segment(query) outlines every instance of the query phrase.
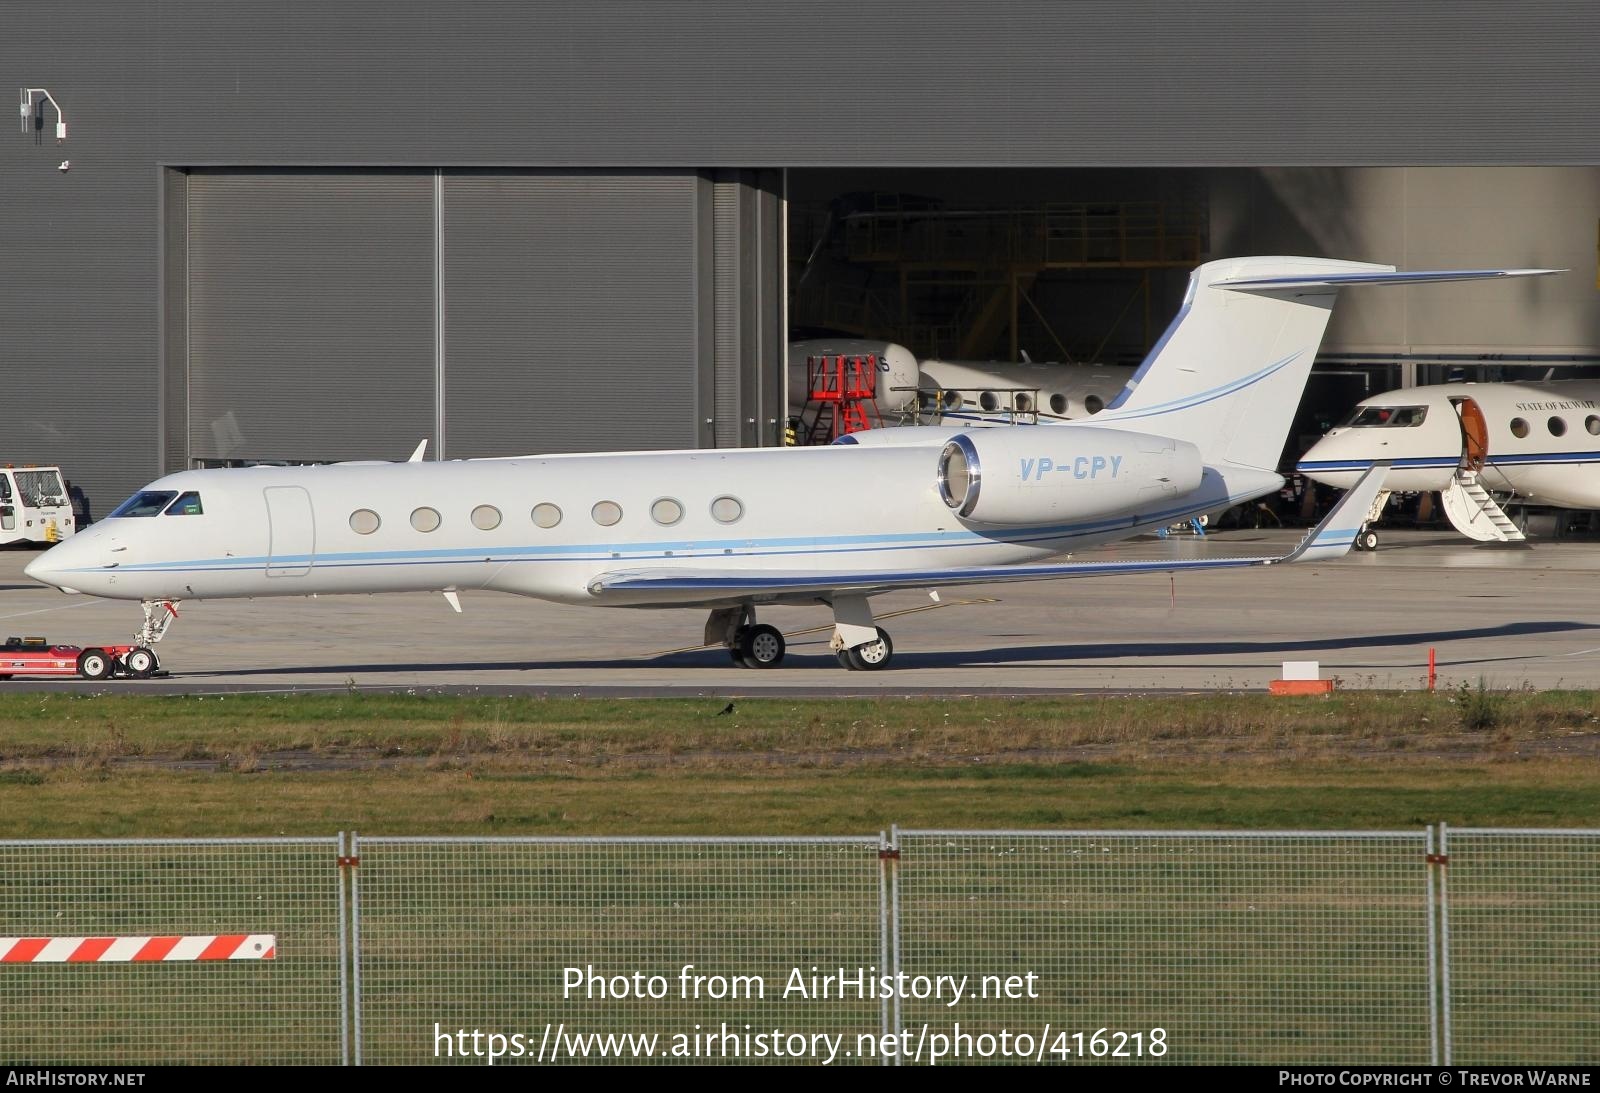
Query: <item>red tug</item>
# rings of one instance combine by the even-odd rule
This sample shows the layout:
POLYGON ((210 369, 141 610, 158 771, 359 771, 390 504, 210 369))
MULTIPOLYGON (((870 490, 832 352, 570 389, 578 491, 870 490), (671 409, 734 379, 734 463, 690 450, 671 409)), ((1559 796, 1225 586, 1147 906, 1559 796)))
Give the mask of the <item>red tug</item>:
POLYGON ((153 650, 144 646, 124 644, 84 647, 72 645, 52 645, 43 637, 9 637, 0 648, 0 681, 16 676, 45 676, 54 677, 77 676, 93 681, 111 677, 148 678, 159 670, 159 662, 153 650))

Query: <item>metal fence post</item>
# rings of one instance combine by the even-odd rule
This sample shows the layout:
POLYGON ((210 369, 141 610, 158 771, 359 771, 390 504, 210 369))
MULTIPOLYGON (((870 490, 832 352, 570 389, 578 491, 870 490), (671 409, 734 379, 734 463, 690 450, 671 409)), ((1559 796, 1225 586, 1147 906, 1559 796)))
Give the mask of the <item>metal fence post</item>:
POLYGON ((1427 918, 1428 984, 1430 1047, 1430 1065, 1440 1066, 1438 950, 1436 923, 1437 906, 1435 895, 1434 872, 1439 860, 1434 852, 1434 830, 1429 826, 1427 833, 1424 869, 1426 888, 1425 911, 1427 918))
POLYGON ((349 1034, 350 1008, 348 974, 349 949, 347 924, 344 869, 346 836, 344 832, 338 833, 336 865, 341 874, 337 888, 339 967, 338 975, 340 1000, 340 1065, 350 1065, 350 1038, 349 1034))
POLYGON ((1443 1042, 1443 1065, 1451 1065, 1453 1058, 1451 995, 1450 984, 1450 928, 1448 870, 1446 866, 1449 860, 1448 825, 1442 821, 1439 825, 1439 876, 1440 964, 1441 1022, 1443 1042))
MULTIPOLYGON (((898 977, 901 970, 901 925, 899 877, 900 847, 899 829, 897 825, 890 825, 890 845, 893 850, 892 866, 889 871, 890 889, 890 954, 891 966, 888 973, 898 977)), ((900 991, 895 991, 891 1000, 892 1032, 896 1037, 900 1036, 902 1019, 900 991)), ((902 1054, 897 1050, 894 1057, 894 1066, 902 1066, 902 1054)))
POLYGON ((351 896, 351 939, 350 950, 352 987, 351 994, 353 1018, 351 1024, 354 1042, 353 1056, 355 1065, 362 1066, 362 991, 361 968, 361 912, 358 870, 354 867, 360 858, 359 837, 356 832, 350 832, 350 856, 340 862, 341 867, 348 871, 351 896))

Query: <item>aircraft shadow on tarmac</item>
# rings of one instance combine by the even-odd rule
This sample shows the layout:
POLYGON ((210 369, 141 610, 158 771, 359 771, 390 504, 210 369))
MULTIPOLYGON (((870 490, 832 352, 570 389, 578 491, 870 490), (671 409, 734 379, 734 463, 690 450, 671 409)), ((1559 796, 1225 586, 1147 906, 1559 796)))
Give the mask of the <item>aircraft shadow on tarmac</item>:
MULTIPOLYGON (((1297 653, 1411 646, 1419 650, 1449 642, 1485 639, 1512 639, 1525 636, 1600 630, 1600 624, 1554 620, 1510 623, 1496 626, 1383 634, 1341 635, 1291 640, 1154 641, 1101 644, 1090 642, 1024 646, 1003 646, 982 650, 931 651, 897 650, 892 670, 1002 666, 1084 661, 1102 662, 1128 658, 1203 658, 1233 655, 1274 657, 1297 653)), ((702 649, 649 656, 588 659, 380 663, 296 666, 287 664, 233 669, 177 673, 184 678, 278 675, 338 676, 363 674, 610 669, 680 667, 687 669, 732 668, 725 650, 702 649)), ((794 642, 785 663, 804 668, 835 666, 821 635, 813 642, 794 642)), ((1448 663, 1474 663, 1523 659, 1520 655, 1452 658, 1448 663)), ((1240 668, 1238 663, 1208 663, 1198 659, 1184 666, 1200 668, 1240 668)))

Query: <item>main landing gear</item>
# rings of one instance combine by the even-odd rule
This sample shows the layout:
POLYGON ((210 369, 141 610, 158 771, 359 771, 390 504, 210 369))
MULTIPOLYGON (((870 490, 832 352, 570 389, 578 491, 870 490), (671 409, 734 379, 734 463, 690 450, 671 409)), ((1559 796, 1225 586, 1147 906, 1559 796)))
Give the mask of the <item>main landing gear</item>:
MULTIPOLYGON (((705 640, 708 645, 722 644, 727 650, 733 663, 741 667, 756 669, 775 668, 784 661, 786 642, 781 632, 773 626, 756 623, 753 604, 713 610, 706 624, 705 640)), ((865 596, 839 596, 833 600, 835 627, 830 646, 840 667, 857 671, 873 671, 888 667, 893 655, 893 643, 888 633, 874 624, 870 608, 865 596)))

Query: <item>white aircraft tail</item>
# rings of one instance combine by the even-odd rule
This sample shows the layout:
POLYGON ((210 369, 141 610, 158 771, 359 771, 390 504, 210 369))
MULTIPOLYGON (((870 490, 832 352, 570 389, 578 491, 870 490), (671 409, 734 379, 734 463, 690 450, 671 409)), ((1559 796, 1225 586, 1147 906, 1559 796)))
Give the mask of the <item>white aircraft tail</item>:
POLYGON ((1340 287, 1489 279, 1559 272, 1554 270, 1493 270, 1398 272, 1392 266, 1298 257, 1245 257, 1210 262, 1193 271, 1182 310, 1115 400, 1093 420, 1093 425, 1151 433, 1195 443, 1209 465, 1232 464, 1275 472, 1340 287))

